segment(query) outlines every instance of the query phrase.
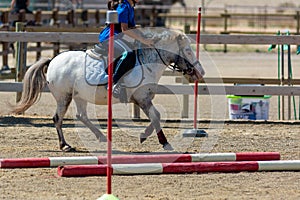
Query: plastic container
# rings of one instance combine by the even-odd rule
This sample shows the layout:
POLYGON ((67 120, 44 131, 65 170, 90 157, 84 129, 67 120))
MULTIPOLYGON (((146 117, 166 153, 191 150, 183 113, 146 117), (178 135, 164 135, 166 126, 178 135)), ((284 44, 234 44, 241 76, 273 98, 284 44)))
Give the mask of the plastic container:
POLYGON ((232 119, 239 119, 258 120, 268 120, 269 116, 269 99, 272 97, 268 95, 262 96, 244 96, 228 95, 227 98, 228 98, 229 110, 229 118, 232 119))

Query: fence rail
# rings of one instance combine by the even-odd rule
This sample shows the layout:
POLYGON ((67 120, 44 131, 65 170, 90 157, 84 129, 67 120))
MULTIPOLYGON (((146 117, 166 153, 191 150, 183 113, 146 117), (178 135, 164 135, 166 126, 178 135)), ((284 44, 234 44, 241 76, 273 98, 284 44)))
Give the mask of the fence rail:
MULTIPOLYGON (((300 86, 243 86, 239 85, 235 86, 223 85, 199 85, 198 95, 242 95, 253 96, 272 95, 295 96, 300 96, 300 86)), ((157 94, 162 95, 169 95, 173 94, 180 95, 193 95, 194 93, 193 86, 189 85, 158 85, 157 94)), ((23 83, 17 82, 19 83, 5 82, 0 82, 0 91, 5 92, 22 92, 23 83)), ((49 92, 47 85, 42 92, 49 92)))
MULTIPOLYGON (((43 42, 66 43, 98 43, 98 33, 84 33, 84 37, 82 37, 82 33, 58 32, 20 32, 0 31, 0 42, 13 42, 17 41, 24 42, 43 42)), ((300 35, 293 35, 289 36, 285 35, 274 36, 268 35, 228 35, 206 34, 202 34, 200 44, 252 44, 262 45, 271 44, 287 44, 296 45, 300 44, 300 35)), ((195 34, 188 34, 188 35, 195 43, 196 36, 195 34)))

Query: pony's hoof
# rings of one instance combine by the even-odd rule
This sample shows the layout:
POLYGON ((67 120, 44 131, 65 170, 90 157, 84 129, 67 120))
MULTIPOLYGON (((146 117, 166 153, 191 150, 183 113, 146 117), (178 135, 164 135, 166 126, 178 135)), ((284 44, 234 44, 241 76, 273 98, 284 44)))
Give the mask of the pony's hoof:
POLYGON ((147 140, 147 135, 145 133, 141 133, 140 136, 140 143, 142 143, 147 140))
POLYGON ((142 142, 146 141, 147 138, 140 138, 140 143, 144 143, 142 142))
POLYGON ((172 144, 167 143, 163 145, 163 149, 166 150, 172 151, 175 149, 170 145, 172 144))
POLYGON ((76 149, 68 145, 65 146, 60 149, 64 152, 76 152, 76 149))

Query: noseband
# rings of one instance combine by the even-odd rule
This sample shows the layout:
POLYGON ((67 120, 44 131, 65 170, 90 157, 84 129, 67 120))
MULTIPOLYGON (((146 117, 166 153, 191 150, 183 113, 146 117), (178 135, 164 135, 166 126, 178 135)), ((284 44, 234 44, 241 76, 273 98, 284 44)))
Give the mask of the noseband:
POLYGON ((176 55, 174 63, 169 65, 165 62, 157 48, 155 48, 156 51, 159 57, 163 63, 165 65, 169 68, 174 71, 181 72, 182 72, 184 76, 185 74, 192 75, 194 72, 194 65, 198 64, 198 61, 192 64, 187 60, 183 51, 181 47, 180 49, 180 40, 183 40, 180 37, 182 36, 178 36, 176 39, 178 45, 178 49, 179 49, 177 54, 176 55), (184 61, 187 67, 186 69, 183 69, 179 67, 178 63, 180 58, 182 58, 184 61))

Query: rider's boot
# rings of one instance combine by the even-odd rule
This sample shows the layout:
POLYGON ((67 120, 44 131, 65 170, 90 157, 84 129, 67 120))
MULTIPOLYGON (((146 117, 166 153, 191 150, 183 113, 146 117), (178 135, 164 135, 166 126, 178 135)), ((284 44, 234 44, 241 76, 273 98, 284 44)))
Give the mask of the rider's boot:
POLYGON ((99 44, 95 44, 93 49, 90 50, 95 54, 99 55, 106 56, 108 51, 107 50, 101 43, 97 43, 99 44))

